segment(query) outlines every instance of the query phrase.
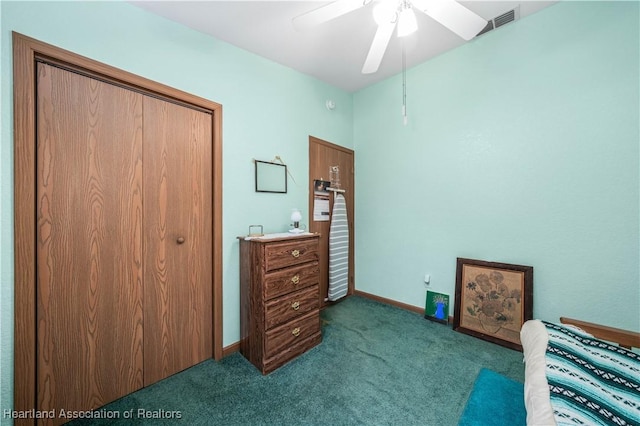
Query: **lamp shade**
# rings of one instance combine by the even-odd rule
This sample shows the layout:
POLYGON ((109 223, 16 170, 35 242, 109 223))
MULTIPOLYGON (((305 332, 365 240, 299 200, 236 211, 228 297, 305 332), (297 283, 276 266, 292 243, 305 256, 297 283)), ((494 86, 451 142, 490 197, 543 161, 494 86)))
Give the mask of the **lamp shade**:
POLYGON ((397 3, 390 1, 381 1, 375 6, 373 10, 373 14, 375 22, 379 25, 383 25, 388 23, 394 21, 396 15, 397 3))
POLYGON ((410 6, 403 9, 400 13, 398 23, 397 33, 398 37, 406 36, 411 34, 417 30, 417 23, 415 14, 411 6, 410 6))
POLYGON ((293 209, 291 215, 291 221, 296 222, 300 222, 302 218, 301 212, 297 209, 293 209))

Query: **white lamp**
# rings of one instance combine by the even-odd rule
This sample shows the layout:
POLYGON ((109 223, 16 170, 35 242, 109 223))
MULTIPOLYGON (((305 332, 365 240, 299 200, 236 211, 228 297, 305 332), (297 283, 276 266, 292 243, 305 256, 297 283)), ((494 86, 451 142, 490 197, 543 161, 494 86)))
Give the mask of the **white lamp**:
POLYGON ((304 232, 300 227, 300 222, 302 218, 301 212, 297 208, 293 208, 295 209, 292 209, 291 217, 290 218, 293 223, 294 228, 289 231, 289 232, 294 233, 300 233, 304 232))

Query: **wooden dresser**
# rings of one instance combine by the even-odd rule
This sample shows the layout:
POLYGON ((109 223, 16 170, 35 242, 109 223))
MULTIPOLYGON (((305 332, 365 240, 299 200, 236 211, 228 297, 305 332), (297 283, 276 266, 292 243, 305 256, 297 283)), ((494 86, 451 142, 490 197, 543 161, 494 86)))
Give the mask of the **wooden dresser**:
POLYGON ((320 306, 318 252, 319 234, 275 237, 269 236, 247 240, 240 237, 240 263, 241 333, 240 352, 264 374, 268 374, 292 359, 320 343, 322 339, 319 312, 320 306))

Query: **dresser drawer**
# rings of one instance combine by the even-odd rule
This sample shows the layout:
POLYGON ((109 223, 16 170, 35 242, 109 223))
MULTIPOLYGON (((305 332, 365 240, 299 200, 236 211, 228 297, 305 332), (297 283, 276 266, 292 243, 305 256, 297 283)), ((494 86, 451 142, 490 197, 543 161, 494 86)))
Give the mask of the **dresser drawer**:
POLYGON ((264 299, 266 300, 297 290, 302 289, 311 285, 318 284, 319 278, 319 269, 318 262, 312 262, 314 263, 284 269, 265 274, 264 283, 264 299))
POLYGON ((311 240, 296 240, 286 242, 270 244, 265 247, 265 257, 264 262, 266 271, 270 271, 311 261, 318 261, 318 246, 317 241, 311 240))
POLYGON ((268 330, 273 327, 286 322, 298 316, 319 308, 318 285, 317 285, 277 298, 271 300, 265 304, 265 326, 268 330))
POLYGON ((309 313, 266 332, 265 347, 265 358, 269 358, 284 350, 290 346, 295 345, 297 341, 301 341, 320 331, 320 322, 319 311, 317 309, 309 313))
POLYGON ((304 340, 298 340, 292 345, 279 352, 274 356, 263 360, 263 374, 267 374, 278 368, 288 361, 307 351, 322 342, 322 336, 320 331, 317 332, 312 334, 304 340))

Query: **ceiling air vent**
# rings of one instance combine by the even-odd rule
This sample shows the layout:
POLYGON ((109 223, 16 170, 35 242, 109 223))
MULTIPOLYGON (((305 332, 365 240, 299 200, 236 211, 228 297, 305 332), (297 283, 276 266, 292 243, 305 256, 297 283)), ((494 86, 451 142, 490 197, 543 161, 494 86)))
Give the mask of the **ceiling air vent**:
POLYGON ((519 5, 517 7, 502 14, 492 19, 490 19, 484 29, 479 32, 476 37, 478 37, 485 33, 511 22, 519 19, 519 5))

